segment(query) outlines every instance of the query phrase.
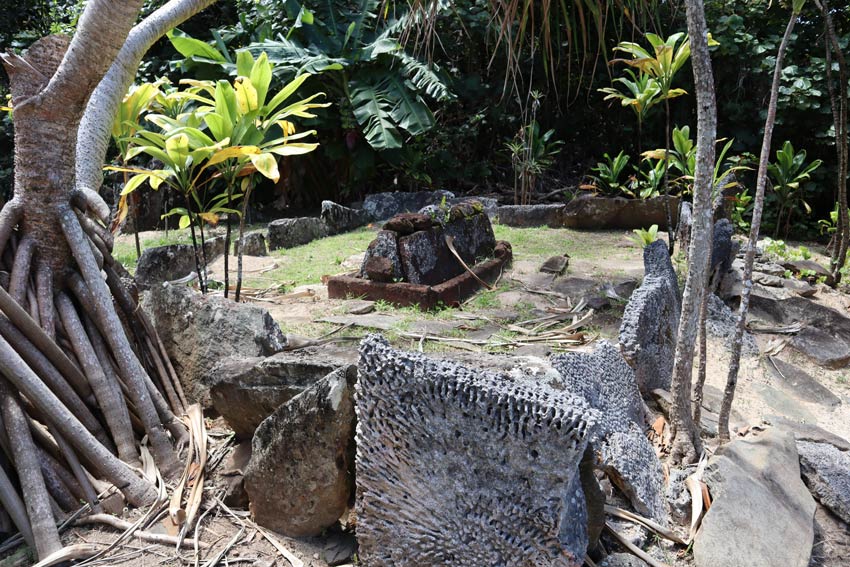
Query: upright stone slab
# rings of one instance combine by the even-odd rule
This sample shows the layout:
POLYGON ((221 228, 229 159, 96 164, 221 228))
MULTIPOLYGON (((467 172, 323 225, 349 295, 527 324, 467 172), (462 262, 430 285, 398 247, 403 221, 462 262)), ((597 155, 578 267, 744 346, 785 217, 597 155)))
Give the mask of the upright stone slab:
POLYGON ((677 276, 670 260, 666 245, 663 241, 655 241, 644 249, 645 276, 642 284, 633 294, 625 309, 619 336, 619 340, 624 356, 634 369, 638 385, 642 393, 648 394, 655 389, 669 390, 671 383, 676 340, 681 307, 677 276))
POLYGON ((322 219, 313 217, 303 217, 299 218, 286 218, 273 221, 268 226, 268 250, 285 249, 303 245, 330 234, 328 227, 322 219))
POLYGON ((634 373, 613 344, 603 340, 599 342, 596 349, 590 353, 570 353, 552 357, 551 363, 561 376, 564 386, 570 393, 583 397, 591 407, 599 411, 600 418, 590 442, 597 451, 599 460, 598 465, 605 470, 640 513, 652 517, 661 522, 666 522, 667 514, 664 502, 664 477, 659 459, 644 433, 644 404, 637 386, 634 373))
POLYGON ((543 384, 468 369, 451 362, 431 360, 422 355, 393 350, 383 338, 372 334, 361 343, 360 373, 356 388, 357 434, 356 480, 359 557, 364 566, 377 567, 500 565, 506 567, 537 565, 575 567, 582 565, 587 545, 587 514, 578 469, 595 417, 582 400, 543 384))
POLYGON ((355 209, 343 206, 332 201, 324 200, 321 204, 321 210, 320 217, 324 222, 331 234, 337 234, 353 230, 368 223, 370 215, 361 209, 355 209))

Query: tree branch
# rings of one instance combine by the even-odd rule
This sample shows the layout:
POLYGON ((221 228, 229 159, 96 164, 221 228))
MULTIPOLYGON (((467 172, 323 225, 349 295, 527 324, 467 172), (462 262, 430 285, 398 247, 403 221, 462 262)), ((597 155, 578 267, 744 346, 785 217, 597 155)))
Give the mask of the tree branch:
POLYGON ((154 43, 168 31, 215 2, 217 0, 171 0, 133 28, 108 71, 90 97, 78 130, 76 170, 76 187, 82 191, 97 191, 102 183, 102 168, 110 140, 112 126, 119 107, 133 80, 141 59, 154 43))

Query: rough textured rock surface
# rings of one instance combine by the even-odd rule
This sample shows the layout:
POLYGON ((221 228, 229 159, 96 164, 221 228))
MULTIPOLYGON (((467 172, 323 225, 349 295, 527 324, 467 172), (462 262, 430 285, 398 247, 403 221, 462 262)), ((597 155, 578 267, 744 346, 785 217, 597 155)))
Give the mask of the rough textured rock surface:
POLYGON ((210 384, 210 394, 213 407, 227 421, 239 439, 250 439, 261 422, 281 405, 300 393, 334 370, 348 365, 346 361, 324 353, 320 356, 304 356, 298 353, 283 352, 265 358, 236 356, 221 360, 209 373, 206 382, 210 384))
POLYGON ((647 567, 647 564, 639 558, 629 553, 616 553, 606 557, 602 562, 598 563, 599 567, 647 567))
POLYGON ((321 202, 321 208, 320 217, 324 222, 327 227, 330 234, 336 234, 350 231, 369 223, 370 217, 364 210, 349 208, 331 201, 325 200, 321 202))
POLYGON ((209 407, 209 378, 211 369, 222 359, 236 355, 248 357, 271 355, 284 350, 286 339, 267 310, 249 304, 239 303, 220 297, 202 295, 185 286, 164 284, 152 288, 144 298, 143 307, 150 316, 180 379, 188 399, 209 407))
POLYGON ((378 567, 499 565, 509 567, 540 565, 577 567, 582 564, 587 545, 586 507, 577 469, 587 444, 594 414, 581 399, 541 384, 469 369, 447 361, 432 360, 418 354, 395 351, 380 337, 371 335, 361 343, 360 377, 357 386, 357 506, 359 557, 366 566, 378 567))
POLYGON ((798 441, 797 446, 803 478, 811 491, 820 502, 845 522, 850 523, 850 453, 841 451, 832 444, 798 441))
POLYGON ((462 273, 464 269, 452 255, 445 242, 443 228, 438 226, 426 231, 419 231, 407 236, 399 237, 399 254, 401 262, 404 281, 415 284, 434 285, 448 280, 462 273))
POLYGON ((704 477, 711 491, 713 502, 703 521, 694 543, 694 559, 696 567, 807 567, 812 549, 815 502, 800 477, 800 469, 795 442, 792 433, 771 429, 758 436, 737 440, 720 448, 710 460, 704 477))
POLYGON ((585 399, 591 407, 599 411, 601 417, 590 442, 600 454, 599 465, 606 470, 640 513, 666 523, 667 515, 664 500, 664 477, 659 460, 644 433, 644 404, 637 386, 634 373, 615 346, 604 340, 599 342, 596 349, 590 353, 569 353, 552 357, 552 365, 560 373, 563 385, 567 391, 585 399))
POLYGON ((367 248, 360 272, 360 277, 367 277, 376 281, 400 281, 403 277, 402 265, 398 247, 398 237, 395 232, 387 230, 381 230, 367 248), (386 259, 383 263, 378 259, 386 259))
MULTIPOLYGON (((139 259, 135 274, 135 280, 140 289, 146 290, 158 284, 183 278, 196 270, 194 250, 190 244, 174 244, 158 247, 146 248, 139 259)), ((212 262, 224 253, 224 236, 211 239, 205 243, 205 250, 208 264, 212 262)), ((200 261, 203 265, 203 257, 200 261)))
POLYGON ((244 484, 250 500, 250 508, 256 523, 291 537, 316 536, 336 522, 346 509, 354 484, 349 470, 352 463, 355 419, 352 385, 356 379, 356 370, 352 367, 335 371, 279 408, 261 423, 253 437, 251 460, 245 472, 244 484))
POLYGON ((418 211, 428 205, 438 205, 444 200, 454 199, 455 195, 449 191, 437 190, 436 191, 404 192, 392 192, 376 193, 367 195, 363 203, 363 209, 374 220, 384 220, 401 213, 418 211))
POLYGON ((418 231, 425 231, 431 229, 435 222, 429 215, 422 213, 401 213, 392 217, 384 224, 383 229, 394 232, 399 236, 406 236, 418 231))
POLYGON ((297 218, 279 219, 271 222, 268 226, 268 246, 270 250, 290 248, 306 244, 314 240, 328 236, 330 233, 327 226, 322 219, 313 217, 303 217, 297 218))
POLYGON ((268 251, 265 234, 261 231, 253 231, 245 234, 243 237, 241 246, 237 236, 234 240, 234 255, 238 254, 241 247, 245 256, 268 256, 268 251))
POLYGON ((664 242, 656 241, 644 248, 645 277, 641 285, 632 295, 625 309, 619 335, 623 355, 635 370, 637 382, 642 393, 647 394, 658 388, 669 390, 671 382, 676 339, 681 307, 677 278, 664 242))
POLYGON ((484 212, 483 206, 479 201, 469 200, 452 205, 446 215, 437 213, 436 220, 443 227, 444 235, 453 238, 453 244, 458 253, 469 266, 476 264, 478 260, 492 256, 496 243, 495 236, 489 218, 484 212))
POLYGON ((737 251, 732 239, 734 232, 734 227, 728 219, 724 218, 718 221, 714 224, 712 246, 710 271, 711 271, 713 282, 719 282, 731 268, 734 259, 737 251))
MULTIPOLYGON (((732 311, 718 296, 713 293, 709 295, 707 316, 706 321, 706 327, 708 335, 723 339, 726 346, 730 348, 734 339, 737 320, 737 314, 732 311)), ((746 355, 751 356, 755 356, 759 354, 759 350, 754 336, 749 331, 745 331, 742 346, 742 352, 746 355)))

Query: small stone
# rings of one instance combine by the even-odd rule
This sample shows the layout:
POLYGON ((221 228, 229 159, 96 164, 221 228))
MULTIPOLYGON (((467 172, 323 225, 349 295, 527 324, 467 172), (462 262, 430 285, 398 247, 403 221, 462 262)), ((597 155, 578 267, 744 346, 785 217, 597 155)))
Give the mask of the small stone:
POLYGON ((553 256, 547 259, 541 266, 539 270, 540 272, 558 275, 562 275, 566 270, 569 264, 569 255, 564 254, 562 255, 553 256))
POLYGON ((364 315, 373 312, 375 309, 375 302, 366 300, 351 300, 346 302, 346 312, 353 315, 364 315))
POLYGON ((615 553, 606 557, 603 561, 599 563, 599 567, 648 567, 644 561, 634 555, 626 553, 615 553))
POLYGON ((759 272, 753 272, 752 277, 754 283, 760 284, 769 287, 783 287, 783 279, 777 276, 767 274, 759 272))

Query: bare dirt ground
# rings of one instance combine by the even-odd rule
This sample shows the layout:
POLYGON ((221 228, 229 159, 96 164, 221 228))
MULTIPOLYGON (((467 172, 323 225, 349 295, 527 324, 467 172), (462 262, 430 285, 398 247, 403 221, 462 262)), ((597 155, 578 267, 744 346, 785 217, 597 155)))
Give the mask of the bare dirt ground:
MULTIPOLYGON (((269 257, 244 259, 247 299, 268 309, 285 333, 317 337, 348 324, 339 334, 358 337, 368 332, 381 331, 397 346, 468 360, 480 351, 500 355, 544 356, 560 348, 592 348, 594 339, 605 338, 616 340, 624 303, 615 289, 625 290, 639 283, 643 275, 642 251, 627 232, 580 232, 563 229, 511 229, 496 226, 497 238, 511 241, 515 259, 512 267, 503 274, 493 291, 483 291, 459 308, 423 313, 414 308, 398 309, 378 302, 373 313, 352 316, 348 311, 363 304, 355 298, 347 300, 329 300, 321 277, 354 271, 372 235, 369 228, 343 240, 331 238, 289 251, 275 251, 269 257), (590 323, 585 327, 588 344, 565 347, 544 344, 513 346, 509 343, 520 340, 510 324, 550 313, 554 309, 567 309, 590 297, 599 298, 590 323), (549 256, 567 253, 572 257, 566 273, 556 277, 538 272, 540 266, 549 256), (422 335, 447 339, 421 340, 422 335)), ((731 424, 738 430, 776 422, 814 424, 840 436, 850 439, 850 370, 824 370, 786 346, 780 357, 801 367, 842 400, 840 405, 830 409, 798 399, 779 388, 761 356, 749 356, 743 360, 731 424)), ((248 513, 237 510, 239 520, 214 503, 222 482, 220 477, 207 485, 205 501, 212 509, 198 528, 200 540, 210 545, 208 549, 180 551, 133 540, 110 553, 103 564, 122 564, 128 567, 159 565, 203 565, 227 549, 219 564, 291 565, 256 529, 241 525, 248 513)), ((821 511, 814 564, 829 567, 848 564, 847 530, 821 511)), ((708 337, 708 372, 704 407, 708 421, 717 412, 728 369, 728 346, 722 338, 708 337)), ((329 566, 327 553, 350 543, 350 535, 337 530, 318 539, 298 540, 275 536, 306 566, 329 566)), ((74 528, 65 535, 66 544, 113 540, 117 532, 112 529, 74 528)), ((849 315, 850 297, 820 285, 815 300, 849 315)), ((681 566, 690 562, 663 546, 654 547, 660 558, 681 566)), ((215 279, 223 277, 223 260, 211 266, 215 279)), ((209 422, 211 430, 226 434, 226 426, 220 422, 209 422)), ((765 349, 771 336, 757 335, 758 347, 765 349)), ((356 349, 356 340, 332 347, 356 349)))

